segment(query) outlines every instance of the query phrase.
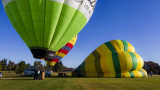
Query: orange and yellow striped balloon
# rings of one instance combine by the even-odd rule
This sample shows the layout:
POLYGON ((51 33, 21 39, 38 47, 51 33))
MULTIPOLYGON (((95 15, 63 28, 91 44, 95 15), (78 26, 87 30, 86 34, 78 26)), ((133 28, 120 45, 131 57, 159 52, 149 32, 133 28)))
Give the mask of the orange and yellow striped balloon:
POLYGON ((144 64, 143 59, 135 52, 135 48, 129 43, 125 41, 121 40, 113 40, 108 42, 107 42, 98 47, 97 49, 92 52, 78 68, 72 73, 74 75, 72 76, 89 77, 114 77, 118 78, 129 77, 135 78, 136 77, 146 77, 147 75, 146 71, 143 69, 142 68, 144 64))

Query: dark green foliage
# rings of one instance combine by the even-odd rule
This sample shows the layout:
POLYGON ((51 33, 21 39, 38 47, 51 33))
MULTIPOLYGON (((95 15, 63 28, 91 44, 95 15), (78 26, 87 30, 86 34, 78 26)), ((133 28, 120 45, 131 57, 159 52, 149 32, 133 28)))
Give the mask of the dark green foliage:
POLYGON ((15 63, 10 60, 9 61, 9 62, 7 66, 7 69, 10 71, 14 71, 15 69, 15 63))
POLYGON ((23 61, 19 62, 16 66, 16 71, 15 69, 16 74, 22 74, 24 71, 26 66, 25 61, 23 61))
POLYGON ((25 68, 28 68, 32 66, 28 63, 28 65, 27 63, 25 68))
POLYGON ((2 71, 6 71, 7 69, 7 59, 4 58, 4 59, 0 61, 0 62, 2 66, 2 71))
POLYGON ((2 70, 2 66, 0 62, 0 72, 2 70))
POLYGON ((35 61, 34 64, 35 68, 37 66, 42 66, 41 63, 41 61, 35 61))
POLYGON ((53 71, 60 72, 58 71, 63 71, 63 67, 64 67, 62 62, 60 61, 56 63, 54 67, 53 65, 53 71))

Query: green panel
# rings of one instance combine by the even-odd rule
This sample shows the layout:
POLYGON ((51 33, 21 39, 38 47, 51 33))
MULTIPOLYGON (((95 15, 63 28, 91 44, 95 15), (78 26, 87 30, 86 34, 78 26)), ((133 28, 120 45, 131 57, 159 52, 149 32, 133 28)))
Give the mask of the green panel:
POLYGON ((70 40, 79 33, 86 24, 87 20, 85 16, 80 12, 79 13, 78 9, 75 15, 70 24, 63 35, 63 37, 61 37, 60 41, 59 41, 54 50, 55 51, 59 50, 62 46, 63 46, 70 40))
POLYGON ((116 74, 116 78, 120 78, 121 76, 121 71, 120 62, 118 57, 118 53, 116 52, 114 53, 112 53, 112 55, 113 63, 116 74))
POLYGON ((128 43, 126 41, 122 40, 121 40, 123 43, 124 47, 124 51, 128 51, 128 43))
POLYGON ((46 8, 45 21, 45 25, 44 40, 44 47, 49 48, 52 38, 58 22, 62 8, 63 4, 61 3, 56 2, 48 0, 46 0, 46 8))
POLYGON ((104 73, 103 73, 100 61, 101 55, 95 50, 96 51, 92 52, 92 54, 95 58, 95 66, 97 73, 98 77, 103 77, 104 75, 104 73))
POLYGON ((110 42, 106 42, 105 45, 109 48, 112 53, 117 51, 115 49, 114 47, 110 42))
POLYGON ((38 47, 44 47, 44 36, 45 22, 45 16, 46 2, 45 0, 30 0, 30 6, 31 12, 33 23, 34 28, 35 32, 38 45, 38 47))
POLYGON ((55 49, 55 47, 58 42, 67 28, 71 22, 72 19, 76 12, 76 9, 73 8, 64 4, 62 9, 61 14, 59 18, 59 19, 56 29, 54 33, 50 47, 51 51, 53 49, 55 49))
POLYGON ((81 76, 85 77, 86 76, 85 67, 85 62, 83 62, 80 66, 80 76, 81 76))
POLYGON ((29 0, 16 0, 18 9, 19 9, 20 14, 22 18, 26 31, 27 32, 31 42, 32 42, 33 46, 32 44, 32 47, 36 47, 37 46, 37 42, 34 29, 32 19, 30 8, 30 5, 29 0))
POLYGON ((113 63, 116 74, 116 78, 120 78, 121 76, 120 72, 121 73, 120 61, 119 60, 118 54, 113 46, 110 42, 105 43, 105 45, 112 51, 112 55, 113 63))
POLYGON ((136 70, 137 66, 138 62, 137 64, 137 59, 134 53, 130 52, 128 53, 131 55, 132 59, 132 70, 130 71, 136 70))
POLYGON ((135 78, 135 76, 133 72, 129 72, 131 76, 131 78, 135 78))
POLYGON ((28 36, 28 32, 27 34, 25 27, 23 23, 23 21, 19 12, 18 8, 17 7, 17 3, 15 1, 11 1, 13 2, 8 3, 6 7, 5 8, 7 14, 11 22, 18 33, 27 45, 28 46, 32 46, 32 45, 28 36))

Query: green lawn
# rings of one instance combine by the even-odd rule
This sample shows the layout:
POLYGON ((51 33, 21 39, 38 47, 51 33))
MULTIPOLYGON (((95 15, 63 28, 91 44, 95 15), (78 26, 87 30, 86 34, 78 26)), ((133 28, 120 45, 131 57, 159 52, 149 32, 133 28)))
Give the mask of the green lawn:
POLYGON ((34 78, 30 77, 20 77, 20 76, 15 74, 12 72, 2 72, 5 74, 3 74, 5 78, 1 79, 0 80, 0 90, 37 90, 42 90, 46 89, 53 90, 57 89, 59 90, 63 89, 64 90, 85 90, 122 90, 160 90, 160 76, 156 76, 145 78, 70 78, 72 77, 65 78, 61 78, 53 77, 47 78, 44 80, 31 80, 34 78))

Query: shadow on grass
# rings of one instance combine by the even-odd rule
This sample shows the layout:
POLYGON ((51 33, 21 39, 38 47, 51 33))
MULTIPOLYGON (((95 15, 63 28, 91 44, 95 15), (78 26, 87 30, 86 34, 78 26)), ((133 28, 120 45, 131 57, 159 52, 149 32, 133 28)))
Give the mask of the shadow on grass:
POLYGON ((32 79, 22 79, 10 78, 4 78, 0 79, 1 80, 34 80, 32 79))

